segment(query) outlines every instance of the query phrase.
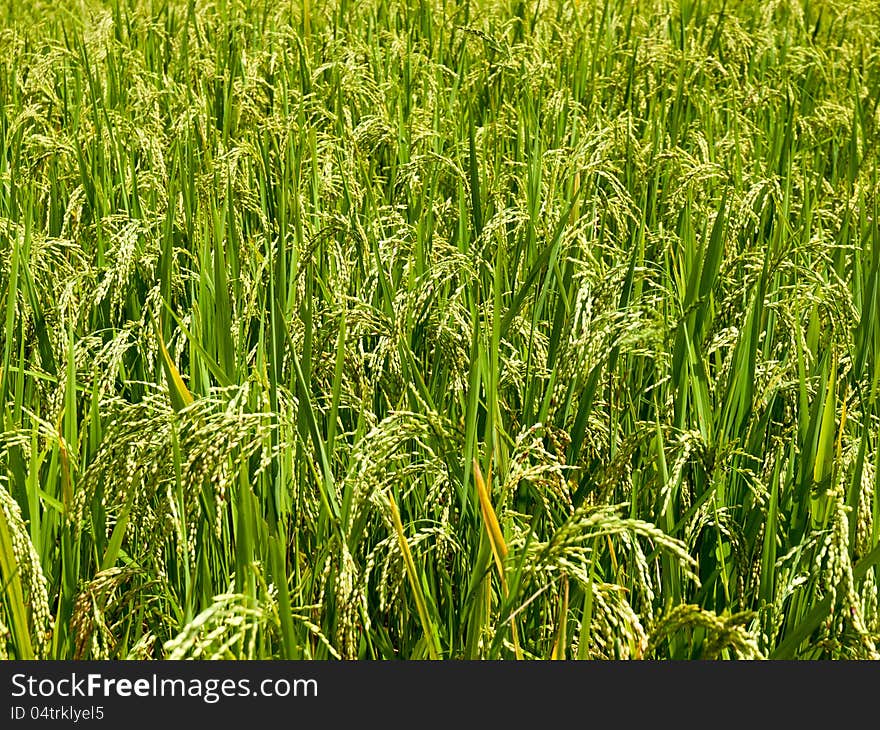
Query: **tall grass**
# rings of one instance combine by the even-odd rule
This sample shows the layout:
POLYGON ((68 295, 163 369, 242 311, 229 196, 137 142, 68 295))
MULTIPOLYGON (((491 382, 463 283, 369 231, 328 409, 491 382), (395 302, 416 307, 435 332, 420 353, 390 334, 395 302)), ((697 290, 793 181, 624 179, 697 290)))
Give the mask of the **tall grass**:
POLYGON ((880 117, 880 4, 874 0, 551 0, 380 0, 274 3, 252 0, 13 0, 0 25, 0 654, 24 658, 877 658, 880 543, 880 253, 877 127, 880 117))

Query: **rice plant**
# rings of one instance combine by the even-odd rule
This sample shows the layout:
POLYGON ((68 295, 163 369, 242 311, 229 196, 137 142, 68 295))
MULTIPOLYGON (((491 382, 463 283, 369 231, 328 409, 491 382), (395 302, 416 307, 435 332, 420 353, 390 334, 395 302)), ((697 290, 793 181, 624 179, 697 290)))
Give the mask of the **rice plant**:
POLYGON ((274 3, 255 0, 12 0, 0 26, 0 657, 61 659, 262 658, 327 659, 877 658, 880 639, 880 245, 878 179, 880 104, 880 1, 871 0, 338 0, 274 3))

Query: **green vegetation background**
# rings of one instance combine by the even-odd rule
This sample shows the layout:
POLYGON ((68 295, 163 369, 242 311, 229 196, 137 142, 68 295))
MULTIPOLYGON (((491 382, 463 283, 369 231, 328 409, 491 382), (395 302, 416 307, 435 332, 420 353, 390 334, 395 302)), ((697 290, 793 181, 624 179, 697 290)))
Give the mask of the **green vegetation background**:
POLYGON ((0 655, 12 657, 563 658, 878 658, 880 254, 877 127, 880 116, 880 4, 875 0, 540 0, 367 0, 355 1, 17 0, 4 5, 0 46, 0 655))

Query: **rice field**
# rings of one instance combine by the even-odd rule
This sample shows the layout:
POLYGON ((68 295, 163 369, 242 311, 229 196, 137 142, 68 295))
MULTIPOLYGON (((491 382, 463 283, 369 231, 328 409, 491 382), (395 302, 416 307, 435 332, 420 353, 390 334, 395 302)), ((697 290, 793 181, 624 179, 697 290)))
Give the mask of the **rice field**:
POLYGON ((62 659, 827 659, 880 658, 880 251, 878 163, 880 4, 877 0, 318 0, 11 0, 0 24, 0 657, 62 659))

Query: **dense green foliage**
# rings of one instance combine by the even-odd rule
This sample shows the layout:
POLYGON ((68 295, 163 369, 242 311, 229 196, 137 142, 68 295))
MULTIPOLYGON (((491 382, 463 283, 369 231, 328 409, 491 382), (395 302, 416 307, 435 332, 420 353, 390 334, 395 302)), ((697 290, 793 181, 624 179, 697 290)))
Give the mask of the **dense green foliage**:
POLYGON ((880 253, 877 128, 880 117, 880 4, 875 0, 500 0, 343 0, 294 3, 253 0, 12 0, 0 28, 0 656, 49 658, 242 657, 328 658, 877 657, 880 544, 880 253))

